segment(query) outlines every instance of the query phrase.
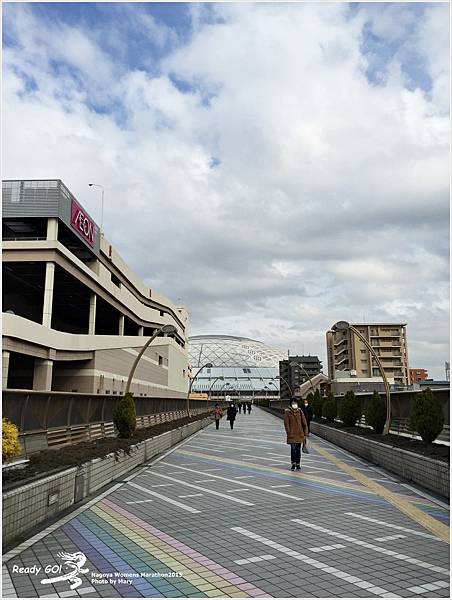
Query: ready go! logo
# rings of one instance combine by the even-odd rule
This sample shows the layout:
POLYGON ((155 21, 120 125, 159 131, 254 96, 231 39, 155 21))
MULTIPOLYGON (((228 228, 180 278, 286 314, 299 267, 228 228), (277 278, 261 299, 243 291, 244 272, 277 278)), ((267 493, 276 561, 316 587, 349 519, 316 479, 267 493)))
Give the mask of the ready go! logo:
POLYGON ((74 590, 82 584, 82 579, 77 575, 89 572, 89 568, 82 568, 85 564, 87 559, 84 553, 78 552, 71 554, 65 552, 61 552, 56 555, 64 561, 64 565, 59 565, 47 566, 43 569, 45 573, 59 573, 58 576, 41 580, 41 584, 50 584, 65 581, 71 582, 70 589, 74 590), (63 571, 69 569, 69 571, 65 572, 63 571))

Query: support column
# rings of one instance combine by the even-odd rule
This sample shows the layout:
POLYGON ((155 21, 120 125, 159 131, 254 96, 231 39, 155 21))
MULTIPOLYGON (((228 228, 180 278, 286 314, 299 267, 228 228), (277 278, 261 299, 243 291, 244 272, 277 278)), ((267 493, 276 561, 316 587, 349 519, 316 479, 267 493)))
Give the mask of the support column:
POLYGON ((52 386, 53 360, 41 359, 35 358, 35 364, 33 382, 33 389, 35 390, 50 391, 52 386))
POLYGON ((97 299, 97 295, 93 292, 90 297, 89 323, 89 327, 88 334, 91 335, 95 335, 96 315, 97 299))
POLYGON ((9 368, 10 352, 6 350, 2 350, 2 389, 6 389, 7 387, 9 368))
POLYGON ((144 327, 142 326, 143 327, 139 327, 138 333, 138 337, 139 336, 143 337, 144 335, 144 327))
POLYGON ((124 335, 124 327, 125 319, 124 315, 121 315, 119 319, 119 335, 122 336, 124 335))
POLYGON ((55 263, 47 262, 46 264, 45 285, 44 294, 43 313, 42 324, 46 327, 51 328, 52 313, 53 295, 54 285, 55 263))
POLYGON ((49 218, 47 221, 47 240, 57 241, 58 237, 58 219, 56 218, 49 218))

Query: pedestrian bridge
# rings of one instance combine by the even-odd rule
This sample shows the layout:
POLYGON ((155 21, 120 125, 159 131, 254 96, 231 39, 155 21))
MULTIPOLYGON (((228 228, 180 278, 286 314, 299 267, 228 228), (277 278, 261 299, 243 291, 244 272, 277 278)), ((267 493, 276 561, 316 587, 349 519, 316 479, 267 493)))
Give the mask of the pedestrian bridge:
POLYGON ((276 598, 299 597, 449 597, 448 505, 313 435, 309 438, 310 454, 302 456, 302 472, 291 472, 282 419, 254 407, 251 414, 238 414, 233 432, 224 417, 218 432, 212 424, 171 451, 131 474, 104 493, 4 555, 3 597, 132 597, 189 597, 276 598), (368 482, 379 482, 379 494, 368 482), (399 506, 387 500, 396 496, 399 506))

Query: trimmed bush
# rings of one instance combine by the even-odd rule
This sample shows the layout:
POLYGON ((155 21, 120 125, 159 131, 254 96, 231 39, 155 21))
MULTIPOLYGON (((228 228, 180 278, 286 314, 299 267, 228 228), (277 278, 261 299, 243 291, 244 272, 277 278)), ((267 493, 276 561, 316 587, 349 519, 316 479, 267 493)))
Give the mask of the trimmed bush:
POLYGON ((369 402, 365 414, 366 424, 371 426, 375 433, 382 434, 386 420, 386 399, 381 396, 377 391, 374 391, 372 397, 369 402))
POLYGON ((321 420, 322 415, 323 399, 320 394, 320 390, 316 390, 313 396, 312 405, 313 412, 314 418, 321 420))
POLYGON ((330 391, 326 400, 323 405, 323 415, 327 422, 334 422, 337 415, 337 405, 336 400, 330 391))
POLYGON ((113 416, 113 421, 115 426, 118 431, 118 437, 123 438, 130 438, 133 434, 136 428, 136 409, 133 394, 129 392, 121 399, 115 409, 113 416))
POLYGON ((425 444, 429 444, 433 442, 442 431, 444 424, 444 416, 441 403, 433 394, 430 388, 428 388, 415 395, 411 411, 410 422, 410 427, 420 435, 425 444))
POLYGON ((3 461, 8 461, 16 457, 21 453, 21 449, 19 441, 19 434, 17 426, 13 424, 4 417, 2 420, 2 457, 3 461))
POLYGON ((339 418, 343 421, 344 426, 349 427, 355 426, 356 422, 361 418, 361 412, 360 401, 355 395, 353 391, 348 391, 340 402, 339 407, 339 418))

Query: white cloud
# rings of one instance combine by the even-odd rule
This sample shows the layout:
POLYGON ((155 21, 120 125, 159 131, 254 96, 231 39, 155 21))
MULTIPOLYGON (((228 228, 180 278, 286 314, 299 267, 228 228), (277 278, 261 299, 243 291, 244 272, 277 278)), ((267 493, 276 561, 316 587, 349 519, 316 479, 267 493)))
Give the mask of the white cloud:
MULTIPOLYGON (((183 46, 172 31, 150 17, 139 24, 129 11, 130 37, 139 26, 149 37, 149 61, 157 63, 151 47, 169 48, 156 69, 131 68, 100 46, 102 25, 91 31, 65 25, 63 37, 59 26, 40 20, 31 10, 16 6, 5 23, 20 44, 4 52, 4 178, 60 177, 93 215, 99 215, 99 197, 86 186, 91 179, 106 186, 104 230, 126 260, 152 287, 189 305, 194 333, 210 332, 248 335, 293 351, 319 353, 325 360, 324 333, 337 319, 407 320, 412 364, 441 375, 440 367, 448 354, 446 327, 448 316, 448 170, 449 122, 444 112, 449 97, 444 82, 448 74, 447 18, 444 7, 434 7, 421 18, 405 7, 397 28, 383 9, 351 18, 346 5, 285 4, 192 6, 193 36, 183 46), (410 41, 427 59, 433 93, 407 88, 399 57, 390 63, 385 84, 377 85, 365 77, 370 58, 362 53, 363 25, 370 17, 377 32, 391 40, 410 29, 410 41), (92 106, 107 98, 106 113, 95 112, 92 106), (192 86, 184 93, 173 82, 173 77, 192 86), (25 87, 30 77, 37 83, 34 92, 25 87)), ((116 46, 123 52, 129 39, 118 37, 116 46)))

